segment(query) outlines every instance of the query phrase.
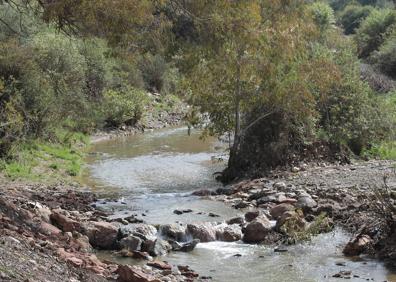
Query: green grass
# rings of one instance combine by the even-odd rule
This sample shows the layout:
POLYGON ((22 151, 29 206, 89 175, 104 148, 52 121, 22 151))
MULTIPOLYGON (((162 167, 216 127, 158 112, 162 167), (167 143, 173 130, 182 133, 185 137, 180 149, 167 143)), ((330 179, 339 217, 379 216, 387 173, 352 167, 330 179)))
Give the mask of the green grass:
POLYGON ((66 180, 79 175, 82 167, 84 154, 83 149, 88 143, 88 138, 80 133, 73 134, 62 132, 58 138, 63 142, 44 142, 39 140, 22 143, 17 145, 11 150, 10 157, 6 160, 0 160, 0 170, 8 177, 12 179, 24 179, 45 182, 50 182, 60 180, 66 180))
POLYGON ((389 142, 384 142, 378 145, 374 145, 373 147, 363 153, 365 156, 377 158, 387 160, 396 160, 396 141, 387 141, 389 142))

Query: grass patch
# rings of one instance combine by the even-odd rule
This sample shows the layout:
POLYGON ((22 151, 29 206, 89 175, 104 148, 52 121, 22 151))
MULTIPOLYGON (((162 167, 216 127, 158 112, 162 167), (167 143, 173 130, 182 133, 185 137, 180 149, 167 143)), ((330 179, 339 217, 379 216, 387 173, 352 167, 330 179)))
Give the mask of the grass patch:
POLYGON ((82 167, 84 154, 83 150, 88 143, 88 138, 80 133, 74 134, 60 132, 58 138, 59 142, 45 142, 38 140, 22 143, 14 146, 10 153, 9 158, 0 161, 0 170, 8 177, 12 179, 22 179, 33 180, 43 182, 52 182, 60 180, 66 180, 79 175, 82 167))
POLYGON ((377 158, 387 160, 396 160, 396 141, 387 141, 389 142, 384 142, 378 145, 373 145, 368 151, 367 149, 364 153, 364 157, 365 156, 372 158, 377 158))

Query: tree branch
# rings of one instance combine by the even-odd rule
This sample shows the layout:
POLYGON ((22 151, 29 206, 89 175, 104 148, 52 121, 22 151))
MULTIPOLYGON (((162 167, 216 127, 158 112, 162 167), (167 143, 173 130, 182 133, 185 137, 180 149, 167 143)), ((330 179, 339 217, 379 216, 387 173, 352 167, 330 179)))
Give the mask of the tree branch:
POLYGON ((16 34, 21 35, 21 33, 17 31, 13 28, 4 20, 0 18, 0 23, 4 24, 9 30, 16 34))
POLYGON ((274 111, 269 111, 271 112, 268 112, 262 115, 249 124, 249 125, 242 130, 240 134, 242 136, 252 127, 258 123, 258 122, 274 113, 274 111))

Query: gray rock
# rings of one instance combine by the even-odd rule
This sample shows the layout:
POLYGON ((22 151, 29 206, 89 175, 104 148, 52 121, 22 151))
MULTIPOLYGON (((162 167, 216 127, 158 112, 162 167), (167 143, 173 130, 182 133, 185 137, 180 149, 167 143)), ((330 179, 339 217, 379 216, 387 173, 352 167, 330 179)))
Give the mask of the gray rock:
POLYGON ((139 251, 141 250, 142 240, 141 238, 133 236, 129 236, 120 240, 120 245, 123 249, 127 249, 131 251, 139 251))
POLYGON ((143 242, 142 246, 142 250, 149 253, 152 256, 161 256, 166 255, 171 249, 172 251, 172 246, 166 241, 162 239, 158 238, 157 239, 151 240, 151 239, 144 242, 143 242))
POLYGON ((186 227, 185 225, 175 224, 165 224, 167 225, 162 225, 159 230, 161 235, 162 236, 167 239, 175 240, 176 241, 180 242, 184 242, 188 240, 186 233, 186 227))
POLYGON ((120 235, 121 238, 128 237, 126 236, 133 235, 139 237, 144 240, 145 240, 149 238, 155 237, 157 233, 157 229, 153 226, 148 224, 138 223, 136 224, 131 224, 126 226, 122 226, 119 231, 120 235))
POLYGON ((180 251, 185 252, 189 252, 193 250, 200 241, 201 240, 195 239, 191 241, 186 243, 182 244, 179 250, 180 251))
POLYGON ((257 199, 257 205, 266 204, 272 202, 277 202, 277 197, 276 199, 275 195, 268 195, 270 196, 265 196, 261 198, 257 199))
POLYGON ((230 225, 235 224, 244 224, 245 221, 243 217, 236 217, 229 219, 226 223, 230 225))
POLYGON ((308 212, 310 211, 317 206, 317 202, 309 196, 305 195, 306 196, 300 196, 297 201, 296 206, 297 207, 303 209, 304 212, 308 212))

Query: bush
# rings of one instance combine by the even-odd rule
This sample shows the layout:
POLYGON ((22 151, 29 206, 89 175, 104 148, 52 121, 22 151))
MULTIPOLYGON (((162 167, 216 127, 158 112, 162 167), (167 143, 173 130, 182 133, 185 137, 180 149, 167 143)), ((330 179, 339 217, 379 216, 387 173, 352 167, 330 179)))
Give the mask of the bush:
POLYGON ((111 73, 114 63, 112 59, 108 58, 110 54, 110 50, 107 46, 106 42, 100 39, 96 38, 90 38, 83 41, 78 42, 78 46, 79 52, 83 57, 86 63, 84 78, 85 76, 85 87, 84 91, 87 98, 96 101, 100 100, 102 97, 104 89, 109 85, 111 78, 111 73))
POLYGON ((371 6, 362 6, 354 4, 345 7, 345 9, 340 13, 339 20, 340 24, 343 26, 345 34, 351 34, 355 33, 355 31, 360 25, 363 20, 370 14, 373 9, 371 6))
POLYGON ((374 9, 370 14, 362 23, 360 27, 357 29, 355 38, 358 46, 358 52, 361 57, 368 57, 373 51, 378 50, 381 45, 385 40, 387 35, 390 31, 391 27, 396 23, 396 11, 389 9, 380 9, 382 10, 374 9))
POLYGON ((373 56, 373 60, 374 62, 378 67, 381 71, 394 78, 396 78, 396 28, 393 32, 380 48, 379 51, 374 53, 373 56))
POLYGON ((329 29, 335 22, 334 12, 332 8, 327 4, 323 2, 316 2, 311 5, 310 9, 313 16, 315 22, 319 28, 321 32, 323 32, 329 29))
POLYGON ((155 55, 147 54, 141 59, 139 66, 142 74, 146 89, 153 92, 157 92, 165 94, 175 94, 179 91, 180 75, 178 69, 172 66, 168 63, 165 60, 160 54, 155 55))
POLYGON ((147 97, 143 91, 135 89, 131 87, 127 87, 117 90, 109 90, 105 92, 105 100, 104 104, 105 120, 108 126, 113 126, 117 127, 123 124, 133 125, 142 118, 144 102, 146 101, 147 97))

